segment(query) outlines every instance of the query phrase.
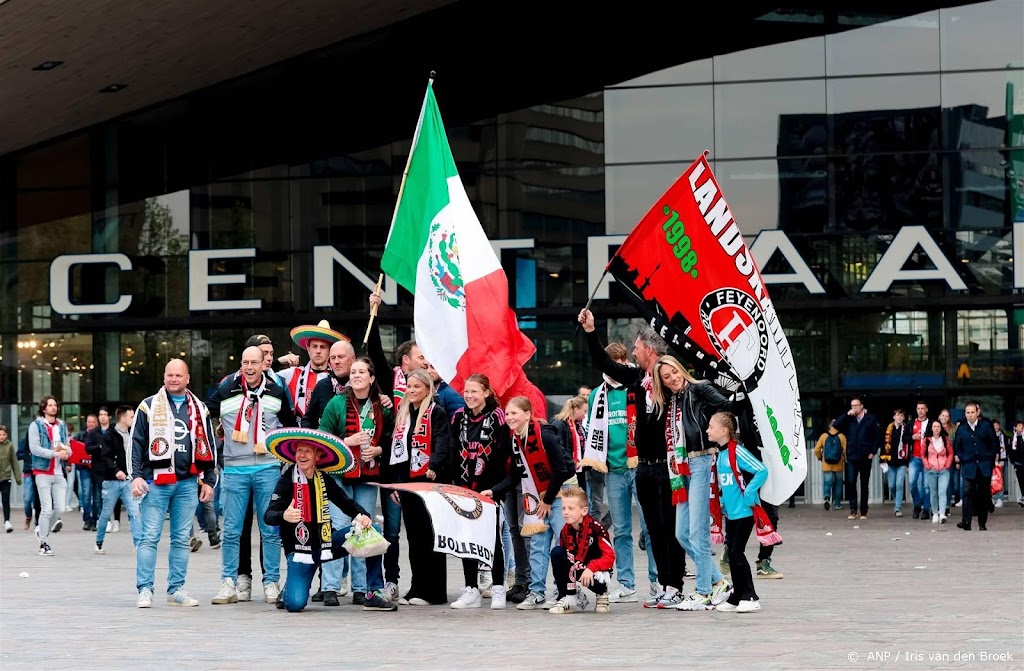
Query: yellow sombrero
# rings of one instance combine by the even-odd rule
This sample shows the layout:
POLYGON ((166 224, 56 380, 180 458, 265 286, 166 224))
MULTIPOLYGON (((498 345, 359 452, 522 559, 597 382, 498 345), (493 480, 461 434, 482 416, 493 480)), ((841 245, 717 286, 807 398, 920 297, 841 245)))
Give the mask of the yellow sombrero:
POLYGON ((332 473, 345 473, 355 467, 354 457, 350 449, 336 436, 317 430, 302 428, 285 427, 269 432, 266 437, 266 449, 280 460, 289 464, 294 464, 296 449, 301 444, 308 444, 320 449, 316 469, 332 473))
POLYGON ((310 325, 304 325, 293 328, 290 333, 292 339, 297 345, 303 349, 307 348, 310 340, 322 340, 330 345, 341 340, 350 341, 350 339, 342 333, 332 330, 327 320, 321 320, 316 326, 310 325))

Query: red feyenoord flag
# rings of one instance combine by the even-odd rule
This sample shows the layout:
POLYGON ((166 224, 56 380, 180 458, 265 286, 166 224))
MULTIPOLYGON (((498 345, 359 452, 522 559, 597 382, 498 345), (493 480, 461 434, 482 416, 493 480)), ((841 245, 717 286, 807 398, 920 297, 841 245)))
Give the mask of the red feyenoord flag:
POLYGON ((762 456, 771 474, 759 493, 765 501, 777 505, 787 500, 806 477, 805 443, 797 376, 790 348, 760 273, 703 154, 694 162, 645 215, 609 263, 608 271, 629 290, 646 319, 699 375, 727 389, 736 390, 741 386, 748 396, 763 447, 762 456))

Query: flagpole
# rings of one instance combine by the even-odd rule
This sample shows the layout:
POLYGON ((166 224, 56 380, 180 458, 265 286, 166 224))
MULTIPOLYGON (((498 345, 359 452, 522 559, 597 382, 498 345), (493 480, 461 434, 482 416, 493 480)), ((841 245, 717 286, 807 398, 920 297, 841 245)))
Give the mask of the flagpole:
MULTIPOLYGON (((392 227, 399 208, 410 168, 415 146, 415 142, 410 150, 400 184, 392 219, 392 227)), ((366 348, 373 322, 377 314, 378 305, 374 304, 371 308, 368 324, 363 339, 363 347, 366 348)), ((384 278, 384 274, 382 271, 379 275, 375 290, 375 293, 379 293, 381 289, 384 278)), ((432 86, 433 81, 436 77, 436 71, 431 70, 429 76, 428 83, 428 87, 432 86)), ((391 229, 389 229, 389 237, 390 239, 391 229)))
MULTIPOLYGON (((608 274, 611 261, 615 259, 618 255, 618 249, 609 261, 594 288, 583 309, 584 311, 589 310, 596 294, 600 287, 602 282, 607 275, 608 274)), ((574 340, 578 333, 580 325, 578 322, 574 334, 574 340)))

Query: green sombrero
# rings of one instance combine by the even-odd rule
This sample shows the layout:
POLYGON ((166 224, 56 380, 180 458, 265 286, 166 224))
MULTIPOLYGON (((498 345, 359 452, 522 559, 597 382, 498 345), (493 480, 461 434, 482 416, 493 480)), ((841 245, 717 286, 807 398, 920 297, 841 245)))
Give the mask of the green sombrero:
POLYGON ((308 349, 309 340, 320 340, 326 342, 329 346, 341 340, 350 341, 350 339, 342 333, 332 330, 327 320, 322 320, 316 325, 304 325, 293 328, 290 333, 292 339, 301 349, 308 349))
POLYGON ((302 428, 285 427, 269 432, 266 437, 266 449, 280 460, 289 464, 295 464, 296 449, 301 444, 308 444, 321 449, 315 468, 332 473, 346 473, 355 466, 354 456, 348 447, 336 436, 317 430, 302 428))

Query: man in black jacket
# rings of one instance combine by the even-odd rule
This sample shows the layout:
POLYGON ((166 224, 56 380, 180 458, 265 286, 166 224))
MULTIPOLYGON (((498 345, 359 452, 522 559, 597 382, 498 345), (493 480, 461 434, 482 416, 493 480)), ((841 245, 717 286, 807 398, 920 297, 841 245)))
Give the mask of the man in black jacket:
POLYGON ((667 343, 648 326, 641 329, 634 345, 633 354, 638 367, 634 368, 611 361, 598 338, 593 315, 590 310, 584 309, 579 313, 579 321, 585 332, 593 366, 627 388, 627 405, 632 405, 635 412, 635 442, 639 463, 636 474, 637 497, 644 515, 657 568, 661 592, 646 602, 643 606, 671 608, 681 602, 685 555, 674 535, 675 525, 675 507, 672 501, 672 491, 667 468, 667 453, 664 420, 655 412, 651 395, 652 380, 651 373, 658 358, 667 352, 667 343))
POLYGON ((129 523, 134 545, 138 545, 141 532, 140 507, 138 499, 132 495, 130 478, 131 430, 136 412, 129 406, 120 406, 115 410, 116 424, 96 434, 99 450, 93 454, 93 476, 102 478, 102 506, 96 525, 95 554, 106 554, 103 546, 106 533, 106 526, 119 499, 128 513, 129 523))
POLYGON ((981 418, 978 404, 970 401, 965 408, 965 419, 957 428, 953 442, 953 447, 956 461, 960 464, 963 478, 963 492, 962 521, 956 525, 965 530, 971 530, 971 522, 975 506, 980 530, 985 531, 991 504, 991 479, 998 446, 992 423, 981 418))
POLYGON ((867 411, 860 397, 853 397, 850 403, 850 410, 833 421, 832 426, 845 435, 847 440, 846 485, 847 496, 850 500, 851 511, 848 519, 858 519, 858 509, 856 496, 858 477, 860 482, 859 519, 867 519, 868 509, 869 481, 874 457, 881 447, 883 442, 881 428, 875 416, 867 411))

